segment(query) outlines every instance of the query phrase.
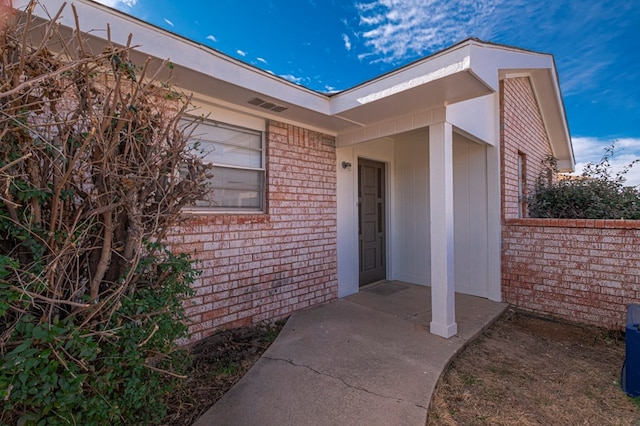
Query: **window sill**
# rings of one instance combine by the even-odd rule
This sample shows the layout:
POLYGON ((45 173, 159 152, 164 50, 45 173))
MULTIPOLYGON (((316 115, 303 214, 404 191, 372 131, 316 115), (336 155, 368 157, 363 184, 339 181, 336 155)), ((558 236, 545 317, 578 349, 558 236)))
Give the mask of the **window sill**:
POLYGON ((267 213, 263 211, 257 211, 235 210, 221 210, 199 209, 183 209, 181 213, 185 216, 199 216, 222 215, 247 216, 263 215, 267 215, 267 213))

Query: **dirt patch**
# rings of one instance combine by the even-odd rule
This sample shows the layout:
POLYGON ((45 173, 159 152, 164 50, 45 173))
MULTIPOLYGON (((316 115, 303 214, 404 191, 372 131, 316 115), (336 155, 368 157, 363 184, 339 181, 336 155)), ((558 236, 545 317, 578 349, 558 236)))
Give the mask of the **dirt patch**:
POLYGON ((640 413, 639 406, 620 389, 620 371, 625 355, 625 343, 622 334, 610 333, 598 328, 557 322, 510 310, 460 355, 439 382, 430 405, 428 425, 638 425, 640 413))
POLYGON ((221 331, 193 346, 190 351, 192 360, 188 373, 188 377, 175 391, 168 400, 169 408, 168 413, 162 424, 175 426, 190 425, 202 415, 232 387, 255 363, 274 340, 284 325, 284 321, 273 324, 221 331))

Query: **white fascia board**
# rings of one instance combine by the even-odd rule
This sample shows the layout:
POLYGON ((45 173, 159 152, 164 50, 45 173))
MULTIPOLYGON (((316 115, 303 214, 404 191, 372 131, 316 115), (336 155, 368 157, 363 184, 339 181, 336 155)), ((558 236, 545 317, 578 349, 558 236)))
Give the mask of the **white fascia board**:
POLYGON ((506 47, 474 43, 470 46, 471 56, 471 71, 485 82, 493 91, 498 91, 499 85, 499 70, 518 70, 547 69, 553 66, 553 61, 550 55, 536 53, 513 49, 506 47))
POLYGON ((381 91, 370 93, 356 100, 361 105, 376 101, 376 100, 393 95, 436 80, 465 70, 469 68, 470 61, 470 57, 465 57, 459 62, 453 63, 437 70, 420 75, 416 77, 404 80, 397 84, 386 88, 381 91))
POLYGON ((558 83, 555 65, 552 55, 501 46, 496 46, 472 42, 471 51, 471 71, 496 91, 498 90, 500 74, 509 77, 527 76, 531 78, 535 94, 539 104, 540 110, 554 154, 567 170, 574 170, 574 156, 560 88, 558 83))
POLYGON ((444 52, 433 57, 428 58, 397 70, 333 96, 331 100, 331 114, 338 115, 343 112, 371 102, 415 88, 454 74, 468 71, 471 64, 468 45, 464 44, 453 50, 444 52))
POLYGON ((558 167, 561 172, 573 172, 575 168, 575 162, 573 148, 569 132, 563 103, 555 74, 555 69, 548 70, 541 70, 533 73, 531 77, 533 86, 540 108, 543 121, 547 130, 548 136, 552 146, 553 155, 558 159, 558 167))
MULTIPOLYGON (((294 104, 324 114, 329 114, 329 97, 297 85, 219 53, 212 49, 170 33, 100 4, 86 0, 75 0, 74 4, 78 12, 81 31, 106 40, 107 34, 106 29, 108 23, 111 29, 111 39, 115 44, 126 45, 129 34, 133 34, 132 45, 137 46, 136 50, 152 57, 169 60, 173 63, 213 77, 219 80, 255 91, 269 97, 294 104)), ((47 0, 44 11, 42 4, 36 7, 33 14, 47 20, 66 2, 63 0, 47 0)), ((67 3, 59 22, 65 27, 76 28, 71 5, 67 3)), ((28 0, 16 0, 14 4, 15 9, 25 10, 29 3, 28 0)))

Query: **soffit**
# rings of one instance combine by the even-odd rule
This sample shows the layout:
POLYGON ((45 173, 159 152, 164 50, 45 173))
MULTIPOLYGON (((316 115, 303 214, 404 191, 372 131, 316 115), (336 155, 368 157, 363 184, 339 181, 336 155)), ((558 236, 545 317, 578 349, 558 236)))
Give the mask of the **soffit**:
MULTIPOLYGON (((365 126, 395 117, 401 117, 416 111, 441 107, 447 104, 461 101, 492 93, 490 89, 472 73, 468 70, 464 70, 445 76, 421 85, 412 87, 404 91, 385 95, 369 102, 365 100, 349 109, 336 113, 340 117, 345 118, 360 125, 365 126)), ((373 92, 374 95, 381 92, 373 92)))

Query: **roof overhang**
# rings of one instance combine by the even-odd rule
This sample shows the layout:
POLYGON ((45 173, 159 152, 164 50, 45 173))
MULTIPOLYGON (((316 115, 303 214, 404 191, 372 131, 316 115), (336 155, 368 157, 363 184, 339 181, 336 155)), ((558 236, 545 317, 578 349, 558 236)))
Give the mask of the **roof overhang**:
MULTIPOLYGON (((135 63, 143 63, 148 58, 160 67, 166 58, 173 64, 172 71, 166 66, 160 78, 171 78, 171 82, 182 89, 210 102, 258 116, 306 126, 334 135, 339 135, 399 117, 405 117, 415 112, 438 108, 494 93, 499 90, 499 80, 514 75, 530 76, 548 134, 552 149, 562 170, 572 170, 574 165, 573 153, 553 56, 469 39, 440 52, 335 95, 322 94, 292 83, 284 79, 232 58, 213 49, 186 39, 90 0, 75 0, 80 21, 81 29, 94 52, 100 52, 105 43, 107 23, 111 29, 111 39, 116 44, 125 45, 130 33, 136 47, 131 58, 135 63), (270 108, 273 104, 279 107, 277 112, 270 108), (265 101, 262 105, 255 98, 265 101)), ((33 13, 41 19, 49 19, 63 4, 65 0, 47 0, 45 11, 40 4, 33 13)), ((60 19, 61 28, 70 37, 76 22, 68 4, 60 19)), ((29 0, 15 0, 15 7, 24 11, 29 0)))
POLYGON ((492 93, 492 88, 474 74, 471 64, 471 53, 469 44, 461 44, 429 57, 335 95, 332 99, 331 113, 359 125, 364 126, 397 116, 404 116, 414 111, 442 107, 449 104, 492 93))
POLYGON ((497 89, 498 80, 511 77, 526 76, 530 78, 540 111, 547 133, 553 155, 557 158, 560 171, 573 171, 575 167, 574 154, 554 59, 552 55, 535 52, 489 43, 469 41, 475 45, 473 48, 477 54, 473 56, 472 67, 477 74, 497 89))

